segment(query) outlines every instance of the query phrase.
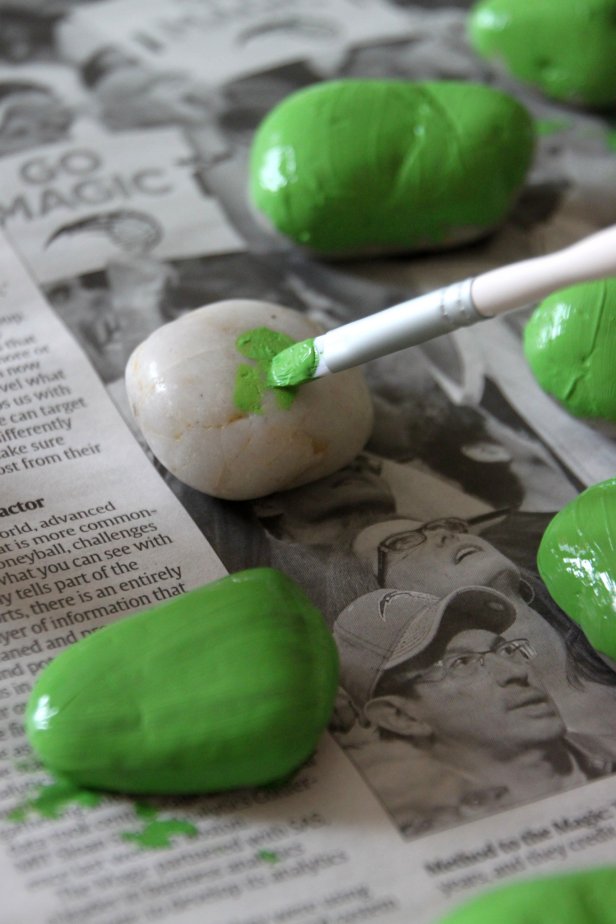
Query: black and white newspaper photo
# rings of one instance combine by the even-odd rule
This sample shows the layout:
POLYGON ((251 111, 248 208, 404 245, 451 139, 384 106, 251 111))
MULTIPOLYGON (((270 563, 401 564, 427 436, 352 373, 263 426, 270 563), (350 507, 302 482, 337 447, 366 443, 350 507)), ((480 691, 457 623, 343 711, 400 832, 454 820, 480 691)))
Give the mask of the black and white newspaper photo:
POLYGON ((539 387, 525 357, 522 340, 535 304, 365 363, 362 369, 374 414, 369 439, 352 461, 324 477, 257 497, 225 499, 185 484, 155 456, 132 414, 124 374, 133 351, 158 329, 225 300, 252 299, 292 309, 323 332, 504 265, 554 252, 616 222, 616 122, 612 113, 553 100, 473 50, 468 33, 469 0, 25 0, 0 0, 0 877, 0 924, 435 924, 460 903, 503 883, 612 865, 616 843, 616 663, 599 651, 552 597, 536 566, 541 539, 555 515, 587 488, 616 476, 616 434, 611 423, 577 417, 539 387), (268 785, 188 795, 136 795, 82 789, 48 771, 25 736, 24 715, 34 682, 59 653, 107 627, 229 575, 252 568, 274 568, 293 581, 322 615, 339 657, 339 686, 330 722, 310 757, 293 774, 268 785), (357 80, 474 82, 512 95, 529 112, 536 138, 533 159, 521 191, 503 222, 472 241, 441 249, 332 259, 295 245, 258 216, 248 192, 252 142, 265 115, 293 93, 328 82, 357 80))

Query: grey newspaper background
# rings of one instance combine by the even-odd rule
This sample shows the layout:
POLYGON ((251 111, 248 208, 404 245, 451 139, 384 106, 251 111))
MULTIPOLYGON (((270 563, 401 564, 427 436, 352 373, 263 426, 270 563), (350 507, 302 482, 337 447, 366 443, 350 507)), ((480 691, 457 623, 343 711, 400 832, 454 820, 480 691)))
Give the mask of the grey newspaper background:
MULTIPOLYGON (((151 920, 254 924, 416 920, 428 924, 446 904, 510 875, 581 866, 612 858, 616 834, 616 671, 590 649, 581 634, 550 599, 535 571, 536 546, 553 513, 585 487, 615 475, 616 447, 610 427, 574 420, 537 388, 521 354, 521 333, 530 308, 370 364, 366 369, 376 410, 375 430, 365 452, 347 469, 306 487, 249 503, 222 502, 185 487, 150 460, 161 486, 166 484, 228 571, 269 564, 293 576, 322 611, 340 644, 343 684, 331 729, 313 763, 280 790, 189 800, 161 800, 137 811, 129 800, 110 800, 98 808, 70 804, 60 818, 3 820, 0 835, 8 852, 0 873, 14 897, 0 922, 135 924, 151 920), (503 651, 498 674, 478 666, 472 681, 455 692, 433 663, 429 701, 412 706, 397 687, 367 708, 376 677, 369 653, 369 636, 401 620, 439 621, 462 617, 476 635, 477 651, 503 651), (150 812, 180 825, 170 846, 148 853, 120 837, 150 812), (349 631, 365 633, 366 650, 349 643, 349 631)), ((73 335, 130 428, 122 377, 128 354, 151 330, 201 305, 235 296, 277 301, 333 326, 491 267, 556 249, 616 220, 616 147, 610 119, 553 104, 474 56, 465 37, 466 3, 409 3, 384 0, 208 0, 30 1, 0 4, 0 220, 8 239, 59 319, 73 335), (496 234, 462 250, 361 263, 331 264, 312 260, 266 230, 251 212, 246 195, 248 150, 255 127, 273 104, 300 87, 333 77, 464 78, 506 89, 527 105, 537 122, 536 162, 513 211, 496 234)), ((13 753, 5 778, 22 772, 25 782, 1 793, 7 814, 45 777, 37 767, 18 766, 13 753)), ((199 582, 193 565, 188 587, 199 582)))

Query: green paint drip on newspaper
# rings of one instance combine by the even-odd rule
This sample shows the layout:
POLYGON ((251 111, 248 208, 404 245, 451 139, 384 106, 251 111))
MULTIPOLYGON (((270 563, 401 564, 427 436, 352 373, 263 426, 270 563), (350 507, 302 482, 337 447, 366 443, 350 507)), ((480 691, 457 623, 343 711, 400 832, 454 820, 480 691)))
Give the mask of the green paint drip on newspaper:
POLYGON ((79 787, 67 780, 59 778, 50 784, 42 784, 36 796, 35 796, 13 810, 7 816, 10 821, 23 822, 32 812, 45 818, 56 819, 61 817, 66 807, 73 803, 89 808, 98 806, 103 798, 98 794, 79 787))
POLYGON ((290 336, 264 327, 249 330, 239 335, 236 341, 236 348, 244 356, 255 361, 256 365, 241 364, 237 369, 234 394, 234 404, 245 414, 263 414, 263 400, 267 391, 274 391, 278 406, 283 409, 289 409, 296 396, 296 389, 291 387, 275 387, 267 380, 272 361, 276 355, 294 344, 293 340, 290 336))
POLYGON ((157 810, 153 807, 138 802, 135 808, 137 816, 145 822, 142 830, 134 832, 123 832, 121 836, 124 841, 135 843, 140 849, 161 849, 173 846, 173 839, 179 836, 193 838, 199 834, 196 826, 189 822, 177 819, 159 819, 157 810))

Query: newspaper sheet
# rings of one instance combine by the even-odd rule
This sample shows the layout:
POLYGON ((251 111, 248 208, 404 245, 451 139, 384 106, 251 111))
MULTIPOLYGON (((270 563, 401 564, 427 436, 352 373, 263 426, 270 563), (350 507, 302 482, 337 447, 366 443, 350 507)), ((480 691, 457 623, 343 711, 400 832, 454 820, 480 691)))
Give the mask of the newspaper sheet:
POLYGON ((87 9, 82 17, 78 14, 63 27, 62 40, 73 49, 73 34, 90 35, 94 44, 104 36, 108 41, 126 46, 158 67, 191 68, 206 82, 214 86, 262 70, 300 60, 322 61, 324 67, 334 66, 351 47, 399 37, 408 27, 407 17, 393 5, 381 0, 228 0, 152 0, 145 12, 141 5, 127 0, 110 0, 87 9))
MULTIPOLYGON (((16 73, 0 69, 0 82, 38 88, 27 93, 41 96, 41 119, 58 119, 58 131, 43 133, 39 139, 29 138, 27 148, 19 150, 11 138, 0 151, 0 221, 40 281, 49 284, 60 279, 104 268, 108 262, 122 255, 160 259, 230 252, 243 249, 243 241, 225 219, 221 206, 208 191, 195 169, 193 149, 175 128, 166 125, 149 129, 114 132, 92 118, 67 91, 64 69, 20 67, 16 73)), ((14 94, 17 107, 20 103, 18 90, 14 94)))
POLYGON ((521 334, 530 308, 366 366, 376 412, 374 431, 365 451, 345 470, 304 488, 240 504, 215 500, 181 484, 153 460, 132 426, 123 387, 123 368, 132 349, 153 329, 203 304, 234 297, 266 299, 300 310, 330 327, 488 268, 555 249, 616 220, 616 175, 613 129, 602 117, 553 105, 476 58, 465 39, 466 5, 358 0, 230 3, 180 0, 39 3, 29 0, 21 11, 0 7, 0 355, 0 838, 1 924, 136 924, 152 921, 218 924, 338 924, 365 921, 434 923, 446 908, 500 881, 613 861, 616 832, 616 673, 550 599, 535 570, 536 545, 553 514, 585 487, 615 474, 616 444, 608 427, 573 419, 538 389, 522 357, 521 334), (310 762, 282 786, 202 797, 145 800, 64 790, 35 761, 23 735, 23 713, 32 682, 53 654, 106 624, 232 571, 269 564, 292 576, 320 608, 340 647, 342 687, 330 728, 310 762), (252 134, 264 112, 289 93, 323 78, 352 76, 475 80, 506 89, 527 105, 537 124, 537 155, 521 197, 502 229, 478 244, 444 253, 334 266, 311 259, 271 236, 257 221, 246 201, 247 159, 252 134), (425 679, 420 697, 403 674, 386 687, 368 653, 374 635, 414 621, 437 633, 440 647, 413 653, 425 679), (447 647, 463 633, 469 675, 453 679, 447 647), (348 644, 350 624, 364 632, 366 647, 348 644))

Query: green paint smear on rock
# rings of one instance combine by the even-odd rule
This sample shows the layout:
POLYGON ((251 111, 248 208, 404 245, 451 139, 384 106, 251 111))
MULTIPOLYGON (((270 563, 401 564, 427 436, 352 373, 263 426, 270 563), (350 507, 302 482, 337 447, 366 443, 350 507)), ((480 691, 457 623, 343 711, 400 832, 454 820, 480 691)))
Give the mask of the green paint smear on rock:
POLYGON ((524 350, 526 358, 540 386, 560 401, 573 414, 584 417, 616 420, 616 376, 614 371, 616 351, 616 277, 577 285, 559 291, 545 299, 534 311, 524 331, 524 350))
POLYGON ((60 818, 68 805, 75 803, 83 807, 91 808, 99 805, 102 800, 101 795, 81 788, 67 780, 57 779, 54 783, 41 785, 38 794, 13 810, 7 816, 10 821, 23 822, 32 812, 45 818, 52 819, 60 818))
POLYGON ((469 16, 468 27, 470 41, 476 52, 488 58, 502 61, 514 77, 538 88, 548 97, 563 101, 600 107, 610 107, 616 100, 616 21, 614 0, 493 0, 484 0, 474 6, 469 16))
POLYGON ((611 658, 616 659, 616 560, 614 553, 616 542, 616 477, 589 487, 570 502, 552 519, 544 533, 538 550, 537 561, 539 572, 553 599, 581 628, 591 644, 599 651, 611 658))
POLYGON ((283 409, 289 409, 296 397, 297 387, 278 387, 267 381, 272 360, 277 354, 293 345, 295 341, 288 335, 263 327, 249 330, 239 335, 236 341, 236 348, 244 356, 255 361, 256 365, 241 364, 237 369, 234 393, 234 402, 237 408, 247 414, 263 414, 263 402, 266 392, 272 391, 275 395, 278 406, 283 409))
POLYGON ((177 819, 169 819, 163 820, 159 819, 157 810, 151 806, 139 803, 135 806, 136 815, 144 821, 144 825, 141 831, 133 832, 123 832, 121 836, 124 841, 134 843, 142 849, 163 849, 173 846, 173 839, 180 836, 194 838, 199 834, 196 826, 189 822, 177 819))
POLYGON ((543 924, 612 924, 616 921, 613 898, 616 887, 616 868, 598 868, 587 871, 563 874, 514 883, 485 893, 453 910, 441 920, 440 924, 543 924))

